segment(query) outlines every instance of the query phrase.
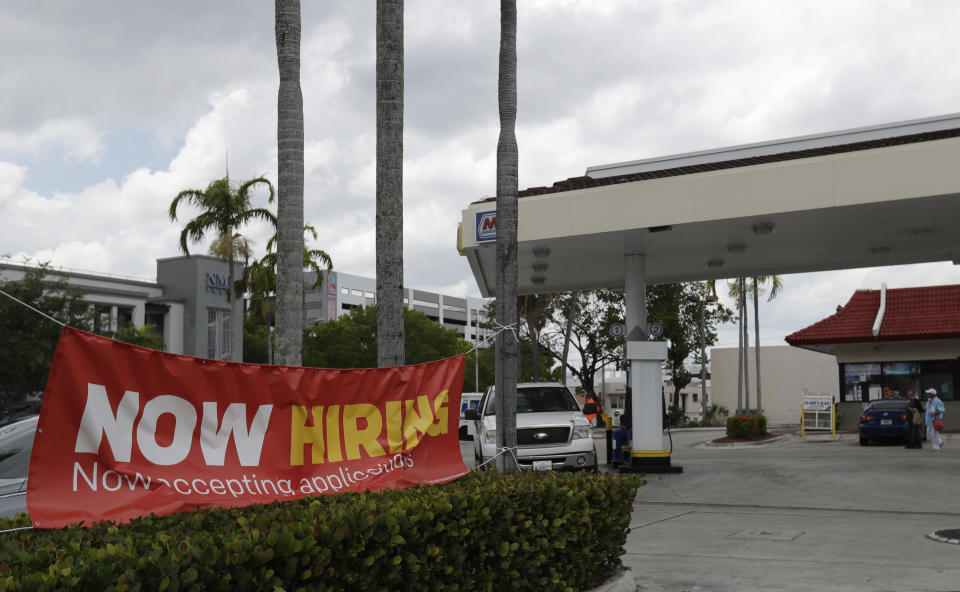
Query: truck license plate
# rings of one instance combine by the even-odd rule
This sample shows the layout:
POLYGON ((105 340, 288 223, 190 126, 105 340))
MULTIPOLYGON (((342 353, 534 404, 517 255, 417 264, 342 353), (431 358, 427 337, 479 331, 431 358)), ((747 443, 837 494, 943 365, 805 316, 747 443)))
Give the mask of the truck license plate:
POLYGON ((547 471, 552 470, 552 461, 548 460, 538 460, 532 461, 532 466, 533 470, 542 471, 547 471))

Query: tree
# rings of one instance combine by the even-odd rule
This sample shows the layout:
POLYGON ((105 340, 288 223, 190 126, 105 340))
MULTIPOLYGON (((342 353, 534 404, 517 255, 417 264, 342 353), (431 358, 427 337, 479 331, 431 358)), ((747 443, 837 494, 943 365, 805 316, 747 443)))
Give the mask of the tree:
POLYGON ((115 340, 127 343, 161 351, 165 350, 165 344, 162 336, 154 331, 155 327, 148 324, 138 328, 129 323, 127 326, 122 328, 112 336, 115 340))
POLYGON ((303 202, 304 182, 304 142, 303 101, 300 79, 301 10, 300 0, 275 0, 275 31, 279 72, 277 141, 278 145, 277 281, 276 302, 277 333, 276 348, 278 364, 300 366, 302 352, 303 248, 304 206, 303 202))
POLYGON ((584 391, 590 395, 596 396, 595 383, 595 374, 608 364, 621 358, 623 340, 610 335, 609 328, 613 323, 623 323, 624 313, 623 292, 610 290, 567 293, 554 300, 549 310, 551 320, 543 335, 546 348, 549 354, 578 378, 584 391), (564 348, 567 343, 575 351, 579 366, 565 359, 564 348), (570 327, 568 340, 567 325, 568 321, 570 327))
POLYGON ((746 314, 746 296, 747 286, 745 278, 742 277, 728 283, 728 292, 730 296, 736 299, 738 315, 738 404, 737 414, 748 413, 750 409, 749 402, 749 384, 748 351, 749 347, 748 318, 746 314))
MULTIPOLYGON (((596 395, 595 376, 605 365, 622 359, 623 338, 613 338, 608 331, 613 323, 623 323, 625 315, 623 293, 612 289, 568 294, 556 299, 549 308, 550 321, 544 333, 548 354, 564 364, 563 346, 567 341, 574 350, 580 365, 566 363, 567 368, 580 380, 582 388, 591 395, 596 395)), ((717 343, 716 326, 731 319, 732 312, 718 303, 705 309, 701 329, 699 308, 693 297, 705 297, 710 291, 709 283, 690 283, 686 284, 665 284, 648 287, 647 294, 648 317, 663 325, 664 333, 657 339, 668 341, 668 363, 675 384, 681 389, 689 383, 691 376, 684 363, 695 352, 695 347, 703 341, 705 347, 717 343)))
MULTIPOLYGON (((540 370, 541 366, 540 356, 541 350, 540 335, 544 328, 548 319, 546 312, 553 296, 535 294, 519 297, 518 305, 523 314, 526 330, 530 345, 530 354, 532 358, 530 366, 533 373, 531 379, 536 382, 541 380, 540 370)), ((521 355, 521 376, 523 364, 521 355)))
MULTIPOLYGON (((27 394, 42 394, 62 328, 59 324, 31 311, 10 298, 0 295, 0 403, 5 404, 23 399, 27 394)), ((65 277, 51 270, 48 264, 44 263, 36 267, 24 267, 24 276, 16 280, 0 280, 0 290, 68 326, 88 328, 91 321, 89 313, 90 304, 83 300, 82 292, 69 286, 65 277)))
POLYGON ((376 157, 376 298, 378 314, 377 327, 378 364, 382 367, 399 366, 405 363, 403 296, 403 131, 404 56, 403 0, 377 0, 376 25, 376 117, 377 124, 376 157))
POLYGON ((253 187, 263 184, 269 191, 268 202, 273 202, 274 190, 271 182, 262 176, 247 181, 234 188, 227 177, 212 181, 205 190, 189 189, 181 191, 170 204, 168 214, 171 221, 177 221, 177 213, 181 204, 191 205, 201 210, 197 216, 187 222, 181 232, 179 245, 182 252, 189 256, 189 243, 200 242, 209 230, 216 232, 217 238, 211 248, 211 252, 217 252, 228 264, 228 283, 231 289, 227 291, 228 302, 238 292, 235 280, 234 263, 244 241, 237 231, 244 225, 254 220, 265 220, 276 226, 277 221, 272 212, 264 208, 252 208, 250 192, 253 187))
MULTIPOLYGON (((516 0, 501 0, 501 17, 498 92, 500 131, 497 148, 497 195, 496 200, 497 236, 496 245, 497 275, 496 279, 497 321, 501 327, 518 327, 516 306, 518 268, 517 251, 518 146, 515 134, 517 106, 517 65, 516 32, 517 23, 516 0)), ((514 450, 516 446, 516 397, 518 340, 513 332, 501 331, 496 339, 496 388, 497 448, 514 450)), ((496 462, 498 472, 502 473, 517 467, 514 461, 501 454, 496 462)))
POLYGON ((759 295, 764 284, 769 282, 771 287, 767 301, 769 302, 775 298, 781 292, 783 285, 783 280, 777 275, 771 275, 767 276, 757 276, 752 278, 752 286, 751 290, 753 294, 754 313, 756 370, 757 406, 757 412, 763 414, 761 394, 761 373, 760 350, 759 321, 759 295))
MULTIPOLYGON (((463 390, 465 392, 482 392, 495 383, 495 352, 493 348, 477 348, 467 354, 463 390)), ((530 340, 521 340, 520 347, 520 364, 518 382, 538 381, 551 382, 559 382, 561 368, 550 354, 537 356, 537 362, 538 366, 534 367, 533 344, 530 340)), ((543 345, 537 346, 543 354, 543 345)))
MULTIPOLYGON (((549 310, 554 298, 554 295, 524 295, 517 298, 517 309, 522 315, 523 322, 518 333, 520 340, 518 353, 519 381, 541 381, 549 374, 551 379, 558 379, 552 375, 551 370, 554 364, 553 360, 542 356, 543 348, 541 341, 541 335, 549 319, 549 310)), ((485 307, 485 317, 490 318, 496 318, 497 312, 496 300, 492 300, 485 307)))
MULTIPOLYGON (((278 255, 273 249, 277 239, 275 234, 267 243, 265 255, 246 269, 244 284, 250 295, 250 306, 249 310, 253 316, 263 319, 270 313, 275 311, 275 299, 278 283, 277 277, 278 255)), ((304 271, 311 271, 315 273, 315 279, 312 285, 304 285, 303 288, 314 288, 321 285, 323 278, 323 270, 331 270, 333 265, 330 257, 325 251, 318 249, 311 249, 307 241, 307 235, 311 235, 315 241, 318 237, 318 233, 313 225, 305 224, 304 228, 303 251, 302 259, 304 271)))
POLYGON ((567 311, 563 345, 561 358, 560 358, 562 370, 562 384, 567 385, 567 362, 569 354, 573 325, 573 320, 579 307, 580 291, 575 291, 570 294, 571 301, 567 311))
MULTIPOLYGON (((304 365, 311 367, 340 368, 367 368, 378 367, 377 337, 378 313, 375 306, 354 309, 337 319, 318 324, 305 329, 304 352, 304 365)), ((464 353, 472 347, 454 330, 448 329, 416 310, 404 309, 404 319, 406 344, 405 349, 410 364, 429 362, 464 353)))
POLYGON ((674 401, 684 412, 686 403, 678 394, 691 382, 693 376, 686 366, 688 359, 700 357, 703 366, 706 346, 715 344, 717 339, 716 326, 730 319, 731 311, 718 303, 713 307, 707 306, 710 289, 708 283, 693 283, 661 284, 649 287, 647 293, 648 316, 663 325, 663 334, 657 339, 668 341, 667 363, 674 389, 674 401))

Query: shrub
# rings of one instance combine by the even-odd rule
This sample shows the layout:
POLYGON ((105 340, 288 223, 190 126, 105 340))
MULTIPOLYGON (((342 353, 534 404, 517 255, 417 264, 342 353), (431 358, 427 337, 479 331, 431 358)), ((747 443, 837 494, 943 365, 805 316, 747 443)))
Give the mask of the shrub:
MULTIPOLYGON (((60 530, 31 530, 0 534, 0 590, 227 590, 234 592, 249 590, 580 590, 598 584, 620 567, 635 492, 644 481, 630 475, 533 473, 499 475, 481 471, 444 485, 326 496, 244 508, 187 512, 161 517, 149 516, 118 526, 108 522, 60 530)), ((0 530, 24 523, 1 519, 0 530)))
POLYGON ((726 427, 726 436, 729 438, 744 439, 754 439, 767 434, 766 420, 765 416, 757 414, 749 414, 745 415, 736 415, 727 418, 726 427))
POLYGON ((725 406, 719 405, 711 405, 707 410, 701 422, 702 427, 719 427, 725 425, 727 416, 729 415, 729 411, 725 406))

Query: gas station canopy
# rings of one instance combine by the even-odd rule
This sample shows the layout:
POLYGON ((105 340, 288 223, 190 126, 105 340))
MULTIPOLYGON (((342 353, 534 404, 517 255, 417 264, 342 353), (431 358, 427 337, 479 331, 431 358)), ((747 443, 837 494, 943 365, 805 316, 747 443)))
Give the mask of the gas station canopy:
MULTIPOLYGON (((937 117, 700 152, 587 168, 587 175, 520 192, 518 225, 519 293, 524 294, 624 287, 624 256, 634 254, 646 255, 646 280, 649 284, 867 267, 949 260, 960 265, 960 114, 937 117)), ((460 246, 469 261, 483 296, 495 295, 495 198, 472 202, 462 215, 460 246)))

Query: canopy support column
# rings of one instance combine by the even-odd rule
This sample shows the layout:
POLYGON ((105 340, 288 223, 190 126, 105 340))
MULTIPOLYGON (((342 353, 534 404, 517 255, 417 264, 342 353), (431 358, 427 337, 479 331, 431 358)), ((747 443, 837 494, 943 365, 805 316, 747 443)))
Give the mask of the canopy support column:
POLYGON ((670 465, 670 450, 664 446, 663 428, 662 365, 667 356, 667 342, 648 340, 646 301, 646 256, 642 254, 627 254, 624 261, 625 266, 626 346, 626 358, 629 365, 629 382, 631 403, 632 448, 629 461, 620 467, 622 472, 682 472, 682 467, 670 465))

